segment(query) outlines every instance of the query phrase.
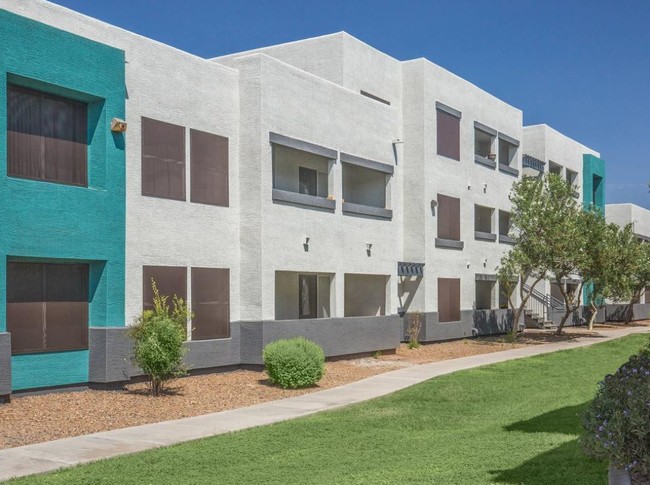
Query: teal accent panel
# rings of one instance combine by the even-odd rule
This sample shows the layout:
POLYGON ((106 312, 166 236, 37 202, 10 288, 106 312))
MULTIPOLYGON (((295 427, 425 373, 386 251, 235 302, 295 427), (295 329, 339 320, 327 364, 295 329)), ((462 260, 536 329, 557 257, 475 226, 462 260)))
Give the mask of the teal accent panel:
MULTIPOLYGON (((112 117, 125 118, 125 59, 123 51, 5 11, 0 10, 0 114, 0 248, 0 332, 6 331, 6 260, 62 261, 90 262, 90 286, 89 325, 95 327, 124 326, 125 284, 125 142, 123 134, 114 134, 109 130, 112 117), (22 85, 88 103, 88 188, 55 183, 7 177, 7 100, 7 83, 22 85)), ((88 351, 13 356, 12 360, 13 388, 18 389, 84 382, 88 381, 88 351)))
POLYGON ((606 173, 604 160, 590 154, 583 154, 583 202, 586 207, 594 204, 601 209, 604 215, 605 207, 605 175, 606 173))
MULTIPOLYGON (((585 208, 589 207, 593 204, 597 207, 605 214, 605 175, 606 173, 604 160, 591 154, 583 154, 583 204, 585 208)), ((590 300, 589 296, 592 290, 592 286, 588 283, 583 290, 583 300, 585 304, 589 304, 590 300)))
POLYGON ((13 390, 33 389, 58 385, 67 385, 88 382, 88 360, 89 350, 63 352, 17 355, 12 357, 12 386, 13 390))

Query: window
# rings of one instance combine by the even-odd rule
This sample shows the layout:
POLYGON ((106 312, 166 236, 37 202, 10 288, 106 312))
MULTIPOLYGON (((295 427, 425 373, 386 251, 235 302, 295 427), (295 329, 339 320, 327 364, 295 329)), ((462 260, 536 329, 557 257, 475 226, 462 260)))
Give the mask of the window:
POLYGON ((344 288, 344 317, 376 316, 385 315, 386 305, 386 289, 388 278, 384 275, 352 274, 345 274, 344 288))
POLYGON ((284 271, 275 271, 275 320, 281 320, 327 318, 331 317, 330 304, 331 274, 306 274, 284 271))
POLYGON ((192 340, 199 340, 229 338, 230 334, 230 293, 229 269, 199 268, 191 268, 191 288, 192 296, 191 309, 194 314, 192 321, 192 331, 191 336, 192 340))
POLYGON ((82 186, 87 186, 87 105, 83 103, 29 89, 9 85, 7 89, 7 174, 13 177, 26 178, 82 186))
POLYGON ((562 166, 551 161, 549 161, 549 173, 555 174, 561 176, 562 176, 562 172, 563 168, 562 166))
POLYGON ((437 108, 437 154, 456 160, 460 160, 460 117, 440 108, 437 108))
POLYGON ((299 192, 303 194, 320 197, 327 197, 328 193, 328 178, 327 173, 318 172, 317 170, 299 166, 299 192))
POLYGON ((7 331, 11 333, 12 354, 33 353, 50 351, 79 350, 88 349, 88 265, 78 264, 7 263, 7 331))
POLYGON ((229 142, 228 138, 190 128, 190 168, 191 202, 229 207, 229 142))
POLYGON ((386 208, 386 194, 389 175, 384 172, 348 163, 342 163, 343 193, 344 202, 373 207, 382 208, 386 208))
POLYGON ((439 194, 438 193, 437 199, 438 203, 437 220, 438 238, 450 240, 460 241, 460 199, 439 194))
POLYGON ((489 281, 477 280, 476 283, 475 308, 478 310, 488 310, 493 308, 493 300, 494 290, 496 285, 495 281, 489 281))
POLYGON ((485 131, 475 127, 475 155, 492 160, 496 159, 496 155, 494 151, 494 142, 496 138, 495 136, 485 131))
POLYGON ((327 198, 329 194, 328 176, 330 160, 323 156, 292 148, 279 145, 273 145, 273 188, 284 191, 298 193, 323 198, 327 198))
POLYGON ((311 318, 317 318, 317 275, 305 275, 301 274, 299 277, 299 301, 298 299, 299 309, 298 314, 300 319, 311 318))
POLYGON ((645 295, 644 300, 646 304, 650 304, 650 286, 649 286, 645 288, 645 295))
POLYGON ((143 266, 143 310, 153 310, 153 298, 152 279, 155 282, 160 295, 169 297, 168 302, 171 303, 171 298, 175 295, 187 301, 187 269, 183 267, 149 266, 143 266))
POLYGON ((475 205, 475 231, 485 233, 492 233, 492 221, 493 217, 494 209, 478 205, 475 205))
POLYGON ((185 128, 183 127, 142 117, 142 195, 185 201, 185 128))
POLYGON ((453 322, 461 320, 460 305, 460 279, 442 278, 438 278, 438 310, 439 322, 453 322))
POLYGON ((511 228, 511 214, 507 211, 499 210, 499 235, 508 236, 511 228))
POLYGON ((510 167, 515 158, 517 152, 518 146, 505 139, 500 137, 499 140, 499 164, 504 165, 510 167))

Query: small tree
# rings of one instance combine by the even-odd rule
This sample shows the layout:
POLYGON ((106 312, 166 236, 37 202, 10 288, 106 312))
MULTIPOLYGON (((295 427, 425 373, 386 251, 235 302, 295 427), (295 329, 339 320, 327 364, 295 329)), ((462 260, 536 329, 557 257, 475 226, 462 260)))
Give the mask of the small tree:
POLYGON ((502 258, 498 271, 498 277, 502 292, 507 296, 514 320, 511 336, 516 336, 518 322, 535 287, 560 267, 557 255, 562 254, 572 245, 565 238, 576 232, 574 219, 581 209, 574 197, 575 187, 569 185, 560 176, 553 174, 546 174, 541 178, 526 177, 514 184, 511 197, 513 208, 511 217, 514 248, 502 258), (519 304, 514 303, 513 292, 519 283, 519 304), (527 283, 531 286, 527 292, 522 286, 527 283), (565 234, 568 229, 571 234, 565 234))
POLYGON ((601 210, 595 207, 591 207, 585 211, 582 217, 586 233, 587 244, 585 248, 586 256, 582 261, 580 271, 581 276, 586 282, 586 296, 590 311, 588 323, 589 330, 593 330, 593 325, 599 308, 607 298, 611 298, 618 282, 620 269, 617 259, 619 234, 621 230, 616 224, 607 224, 601 210))
POLYGON ((188 319, 193 317, 183 300, 175 295, 172 297, 173 309, 170 309, 167 296, 160 295, 155 282, 152 278, 153 300, 154 310, 145 310, 129 330, 129 335, 134 341, 133 362, 140 367, 148 379, 151 394, 158 397, 164 390, 166 384, 169 380, 186 374, 186 369, 183 362, 183 357, 186 351, 184 344, 186 337, 186 327, 188 319))
POLYGON ((408 317, 408 325, 407 329, 408 347, 411 349, 415 349, 419 347, 420 343, 419 338, 422 325, 423 316, 421 312, 417 311, 416 312, 410 313, 408 317))
POLYGON ((628 324, 633 318, 634 304, 638 303, 643 291, 650 283, 650 245, 640 241, 633 231, 632 225, 628 224, 617 233, 616 250, 614 262, 616 269, 610 291, 610 298, 615 301, 624 302, 629 302, 625 315, 625 320, 628 324))

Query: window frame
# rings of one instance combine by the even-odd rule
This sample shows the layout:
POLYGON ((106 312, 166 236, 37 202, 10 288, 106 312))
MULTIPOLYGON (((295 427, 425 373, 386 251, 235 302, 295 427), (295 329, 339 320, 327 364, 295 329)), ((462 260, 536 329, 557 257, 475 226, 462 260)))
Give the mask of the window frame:
POLYGON ((15 84, 9 82, 6 87, 7 102, 6 109, 6 122, 7 144, 6 148, 7 176, 13 178, 51 183, 79 187, 88 187, 89 176, 88 171, 89 133, 88 116, 89 106, 86 102, 15 84), (50 136, 43 134, 43 125, 42 121, 44 100, 50 100, 68 105, 72 110, 73 118, 72 122, 73 140, 64 140, 84 147, 82 151, 83 155, 80 165, 82 176, 82 181, 76 182, 69 180, 48 177, 47 151, 45 145, 52 140, 62 140, 62 138, 50 136), (10 154, 13 142, 10 133, 22 133, 9 128, 13 117, 10 102, 11 91, 24 93, 38 99, 38 106, 40 122, 39 134, 31 134, 40 138, 40 152, 38 160, 40 176, 32 176, 16 172, 10 173, 12 165, 10 158, 10 154), (78 115, 82 119, 77 119, 78 115))
MULTIPOLYGON (((11 355, 37 354, 89 350, 89 336, 90 304, 89 299, 90 269, 87 263, 54 263, 32 262, 19 262, 9 261, 7 265, 7 331, 16 335, 12 340, 12 346, 11 355), (40 281, 40 299, 32 302, 40 314, 41 338, 41 346, 15 350, 14 344, 19 341, 17 337, 18 331, 14 330, 11 315, 14 310, 11 306, 26 302, 10 301, 12 290, 10 289, 12 268, 31 266, 38 268, 39 273, 36 279, 40 281), (52 314, 62 313, 61 302, 69 303, 76 303, 80 307, 75 309, 80 312, 82 319, 78 322, 79 340, 67 345, 56 345, 48 344, 48 323, 51 319, 52 328, 57 328, 57 318, 53 318, 52 314), (48 286, 52 283, 50 279, 55 280, 52 274, 48 274, 48 269, 55 268, 59 269, 66 268, 79 273, 73 276, 80 276, 80 286, 76 289, 80 291, 79 299, 70 301, 51 296, 48 286)), ((53 292, 65 292, 65 288, 55 283, 53 292)), ((63 306, 64 312, 69 313, 71 308, 63 306)), ((17 310, 24 316, 24 310, 17 310)), ((19 326, 25 323, 18 323, 19 326)))
POLYGON ((437 155, 457 161, 461 161, 461 131, 460 126, 461 118, 460 113, 454 114, 451 108, 446 109, 437 103, 436 110, 436 151, 437 155), (450 137, 458 140, 447 141, 450 137), (452 147, 450 143, 454 142, 452 147))
MULTIPOLYGON (((231 338, 230 299, 230 270, 226 268, 217 268, 191 267, 191 304, 194 317, 191 322, 191 328, 190 337, 191 341, 226 339, 231 338), (201 306, 206 304, 219 305, 221 310, 225 310, 227 314, 225 324, 222 329, 222 322, 218 320, 205 322, 205 328, 202 327, 197 333, 197 319, 203 318, 201 306), (200 280, 204 281, 211 280, 213 284, 206 292, 206 288, 200 288, 200 280), (204 302, 205 297, 199 299, 199 293, 205 294, 212 292, 209 297, 212 301, 204 302), (222 298, 226 301, 220 301, 220 291, 222 294, 222 298), (204 273, 201 277, 200 273, 204 273)), ((206 315, 209 318, 214 315, 206 315)))
POLYGON ((445 323, 460 322, 462 318, 461 306, 460 287, 461 282, 460 278, 437 278, 438 308, 438 319, 439 323, 445 323), (458 303, 458 308, 452 307, 451 304, 457 301, 458 303), (441 306, 441 300, 449 304, 446 306, 441 306))
MULTIPOLYGON (((141 195, 144 196, 185 202, 187 199, 187 153, 186 155, 187 142, 186 127, 143 116, 141 120, 141 195), (147 179, 146 174, 146 165, 152 161, 162 163, 166 163, 168 168, 170 164, 182 165, 182 179, 181 183, 182 195, 178 196, 166 195, 155 192, 155 188, 151 193, 146 188, 147 179), (164 159, 152 154, 148 154, 146 148, 148 135, 146 135, 145 126, 150 124, 166 125, 166 130, 178 130, 177 136, 182 132, 182 147, 177 147, 178 154, 182 154, 182 160, 164 159)), ((168 176, 167 183, 169 192, 171 187, 168 176)), ((169 169, 167 173, 169 176, 169 169)))
POLYGON ((189 132, 190 152, 190 202, 222 207, 230 207, 229 175, 230 170, 229 149, 229 138, 216 134, 190 128, 189 132), (214 181, 221 180, 223 190, 219 191, 215 190, 216 197, 211 198, 201 193, 199 189, 199 182, 205 180, 196 172, 207 171, 213 175, 214 181), (209 143, 213 144, 214 153, 210 156, 197 149, 199 145, 203 145, 209 143), (207 159, 210 163, 205 163, 207 159))
POLYGON ((461 215, 460 198, 453 197, 442 194, 437 194, 437 202, 438 204, 436 213, 437 225, 437 238, 452 241, 462 241, 461 224, 461 215), (457 212, 458 216, 452 220, 448 219, 457 212))

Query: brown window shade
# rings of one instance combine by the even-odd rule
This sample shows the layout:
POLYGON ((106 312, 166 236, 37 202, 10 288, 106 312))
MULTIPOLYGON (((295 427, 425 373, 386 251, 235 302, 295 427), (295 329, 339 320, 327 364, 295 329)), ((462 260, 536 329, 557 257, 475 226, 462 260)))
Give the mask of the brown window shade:
POLYGON ((87 104, 20 87, 10 85, 7 89, 7 172, 8 176, 41 180, 81 186, 87 186, 87 104))
POLYGON ((439 322, 453 322, 461 320, 460 307, 460 279, 438 278, 438 306, 439 322))
POLYGON ((185 128, 183 127, 142 117, 142 195, 179 200, 185 200, 185 128))
POLYGON ((460 241, 460 199, 439 194, 437 196, 438 206, 437 217, 438 238, 452 240, 460 241))
POLYGON ((168 296, 167 302, 171 305, 173 294, 186 301, 187 299, 187 268, 183 267, 149 266, 143 266, 143 310, 153 310, 153 298, 152 279, 154 280, 161 296, 168 296))
POLYGON ((191 272, 192 288, 192 309, 194 316, 192 323, 192 340, 200 340, 226 338, 230 338, 230 294, 229 269, 192 268, 191 272))
POLYGON ((191 202, 200 203, 229 207, 229 142, 228 138, 196 130, 190 129, 190 143, 191 159, 190 163, 191 173, 191 202))
POLYGON ((453 115, 437 108, 437 154, 460 161, 460 119, 453 115))
POLYGON ((299 319, 317 318, 317 275, 299 275, 299 319))
POLYGON ((82 264, 7 263, 7 328, 12 336, 12 354, 50 351, 88 349, 88 265, 82 264))
POLYGON ((650 286, 647 286, 645 290, 645 302, 646 304, 650 304, 650 286))

